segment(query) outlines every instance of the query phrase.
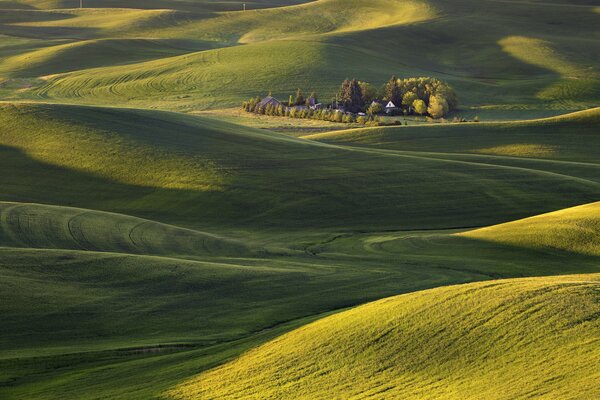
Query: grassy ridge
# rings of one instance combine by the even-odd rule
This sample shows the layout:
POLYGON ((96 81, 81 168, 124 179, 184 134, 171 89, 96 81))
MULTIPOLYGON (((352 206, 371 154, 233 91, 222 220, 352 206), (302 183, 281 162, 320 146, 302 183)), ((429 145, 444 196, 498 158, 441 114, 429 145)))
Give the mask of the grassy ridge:
POLYGON ((172 56, 194 50, 199 50, 212 47, 208 44, 194 41, 169 40, 126 39, 103 39, 99 40, 84 40, 40 48, 3 59, 0 65, 0 76, 13 77, 35 77, 107 65, 137 62, 148 59, 154 59, 172 56))
MULTIPOLYGON (((73 399, 112 397, 134 399, 159 398, 161 393, 202 370, 210 368, 265 340, 302 323, 299 318, 358 304, 385 296, 448 284, 502 277, 598 271, 598 258, 570 253, 547 253, 476 240, 441 232, 393 232, 357 235, 310 234, 305 230, 299 235, 277 235, 279 242, 305 244, 306 252, 288 250, 285 256, 200 258, 196 251, 193 261, 184 253, 170 257, 154 257, 103 252, 13 248, 0 248, 0 311, 10 321, 0 327, 0 342, 6 350, 0 353, 0 396, 11 399, 32 396, 41 399, 57 399, 69 392, 73 399), (147 376, 156 374, 161 377, 148 381, 147 376)), ((30 224, 21 237, 41 239, 44 232, 57 231, 57 216, 76 211, 55 207, 22 205, 26 212, 19 215, 30 224), (49 213, 37 219, 34 211, 49 213)), ((151 247, 188 252, 199 238, 195 235, 179 237, 180 246, 168 245, 155 236, 151 247)), ((132 218, 114 215, 93 227, 97 230, 103 225, 111 232, 127 227, 132 218)), ((85 229, 89 237, 110 245, 104 234, 94 236, 94 229, 85 229)), ((92 220, 105 214, 88 211, 92 220)), ((55 242, 47 240, 43 245, 70 246, 55 242)), ((10 226, 1 219, 4 231, 10 226)), ((3 244, 15 243, 3 237, 3 244)))
MULTIPOLYGON (((239 105, 241 100, 271 90, 279 97, 286 97, 293 86, 310 87, 322 93, 330 90, 346 77, 355 73, 355 66, 340 64, 334 69, 331 64, 337 59, 364 58, 364 52, 313 41, 278 41, 217 49, 130 65, 125 71, 120 67, 110 67, 77 72, 52 78, 40 88, 23 94, 31 98, 56 99, 60 98, 66 101, 87 102, 92 99, 95 104, 120 103, 126 100, 128 104, 145 107, 175 109, 183 111, 216 107, 220 105, 239 105), (314 76, 327 77, 326 81, 314 80, 314 76)), ((365 61, 364 69, 370 72, 363 78, 381 77, 390 73, 393 63, 378 58, 365 61)))
POLYGON ((201 232, 189 230, 129 216, 74 208, 31 204, 0 202, 0 246, 11 247, 83 250, 153 255, 179 255, 196 256, 201 255, 240 256, 249 254, 248 250, 242 243, 201 232))
MULTIPOLYGON (((0 120, 4 128, 0 141, 0 145, 8 146, 22 150, 32 157, 44 162, 95 174, 121 183, 158 187, 169 187, 177 189, 214 190, 220 186, 222 179, 211 160, 199 157, 181 156, 155 146, 143 143, 140 139, 126 135, 119 136, 105 129, 125 121, 113 120, 102 121, 107 115, 94 115, 94 111, 78 108, 71 108, 69 113, 61 113, 65 109, 42 106, 34 107, 27 105, 1 104, 0 109, 0 120), (89 115, 94 120, 90 125, 86 119, 89 115), (134 162, 137 167, 133 173, 131 166, 134 162), (100 122, 100 126, 93 123, 100 122)), ((159 127, 155 127, 154 132, 159 133, 159 127)))
POLYGON ((595 163, 600 159, 600 153, 597 147, 593 145, 599 138, 597 126, 600 122, 600 107, 588 110, 564 115, 556 117, 526 121, 498 122, 470 124, 454 124, 412 127, 389 127, 329 132, 303 136, 304 138, 328 143, 408 151, 483 154, 595 163))
POLYGON ((600 202, 585 205, 495 226, 483 228, 464 233, 463 235, 470 238, 532 248, 555 249, 591 255, 600 255, 600 202))
POLYGON ((201 38, 227 42, 249 43, 250 42, 296 38, 301 36, 361 31, 381 28, 387 26, 410 24, 425 21, 435 17, 435 11, 427 2, 419 0, 374 0, 368 3, 356 0, 345 1, 335 0, 321 0, 295 6, 226 14, 200 23, 195 21, 181 25, 172 30, 166 29, 161 33, 167 35, 180 35, 182 31, 187 35, 193 35, 201 38))
POLYGON ((595 383, 599 376, 594 367, 599 354, 596 344, 600 330, 598 323, 598 274, 550 278, 521 279, 447 287, 386 299, 326 318, 285 335, 244 355, 235 361, 201 375, 169 392, 173 398, 276 398, 321 399, 330 398, 332 393, 344 398, 475 398, 508 399, 528 395, 550 398, 591 398, 600 395, 595 383))

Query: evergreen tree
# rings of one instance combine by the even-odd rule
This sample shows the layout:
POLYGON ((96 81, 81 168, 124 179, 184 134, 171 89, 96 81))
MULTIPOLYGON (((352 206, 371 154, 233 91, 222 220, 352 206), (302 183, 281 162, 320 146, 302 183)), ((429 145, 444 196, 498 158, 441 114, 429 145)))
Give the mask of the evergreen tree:
POLYGON ((386 85, 384 90, 385 96, 385 100, 393 102, 397 107, 401 104, 402 100, 402 93, 401 88, 399 84, 398 78, 396 76, 392 76, 386 85))
POLYGON ((361 87, 359 83, 356 79, 350 80, 346 79, 342 84, 338 97, 339 101, 344 107, 348 111, 356 112, 360 112, 364 108, 364 104, 361 87))
POLYGON ((305 104, 305 100, 303 96, 302 92, 300 88, 298 88, 296 93, 295 102, 294 104, 297 105, 303 105, 305 104))

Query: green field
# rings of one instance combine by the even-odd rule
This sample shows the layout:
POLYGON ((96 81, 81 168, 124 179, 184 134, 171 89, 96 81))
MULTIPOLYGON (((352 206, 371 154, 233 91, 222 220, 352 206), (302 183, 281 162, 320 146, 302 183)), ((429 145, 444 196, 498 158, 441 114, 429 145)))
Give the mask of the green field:
POLYGON ((595 369, 599 355, 598 340, 598 274, 559 277, 507 280, 496 283, 481 283, 447 287, 394 297, 372 303, 317 321, 249 352, 237 360, 198 377, 169 392, 176 398, 220 399, 225 398, 292 398, 311 399, 335 397, 351 399, 366 398, 479 398, 502 399, 519 397, 525 392, 533 398, 594 398, 600 394, 594 382, 600 377, 595 369))
POLYGON ((0 399, 128 399, 481 399, 589 399, 598 397, 600 224, 600 14, 594 1, 354 0, 255 0, 251 2, 200 0, 85 0, 81 10, 78 0, 0 0, 0 399), (421 117, 407 117, 407 125, 373 127, 249 114, 238 110, 241 101, 270 92, 283 101, 299 87, 329 103, 343 79, 356 77, 380 86, 393 74, 403 77, 433 76, 451 83, 461 102, 452 116, 480 117, 480 123, 432 123, 421 117))

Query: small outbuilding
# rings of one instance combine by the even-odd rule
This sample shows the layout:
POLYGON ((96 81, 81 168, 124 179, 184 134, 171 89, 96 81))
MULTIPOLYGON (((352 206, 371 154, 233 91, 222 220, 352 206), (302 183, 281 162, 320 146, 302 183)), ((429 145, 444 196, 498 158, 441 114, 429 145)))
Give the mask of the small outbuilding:
POLYGON ((389 114, 390 114, 397 111, 398 109, 395 104, 391 101, 390 101, 386 104, 385 109, 386 113, 389 114))
POLYGON ((275 98, 271 96, 267 96, 258 103, 258 107, 262 107, 266 108, 269 104, 270 105, 274 107, 277 107, 282 103, 275 98))

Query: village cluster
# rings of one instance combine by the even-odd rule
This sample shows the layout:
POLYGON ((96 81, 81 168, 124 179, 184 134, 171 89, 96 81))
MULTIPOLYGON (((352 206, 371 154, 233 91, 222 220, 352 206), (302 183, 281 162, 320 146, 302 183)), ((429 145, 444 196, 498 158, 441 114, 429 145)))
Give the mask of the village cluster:
POLYGON ((436 119, 442 118, 457 107, 457 98, 453 89, 446 83, 435 78, 426 77, 401 79, 393 76, 388 82, 379 88, 366 82, 355 79, 344 81, 335 97, 328 103, 319 102, 315 91, 305 98, 301 89, 297 90, 295 96, 290 95, 287 102, 278 100, 270 94, 264 98, 256 97, 242 103, 242 107, 245 111, 266 115, 296 118, 306 118, 324 120, 335 122, 377 125, 381 122, 379 116, 408 115, 418 115, 436 119))

